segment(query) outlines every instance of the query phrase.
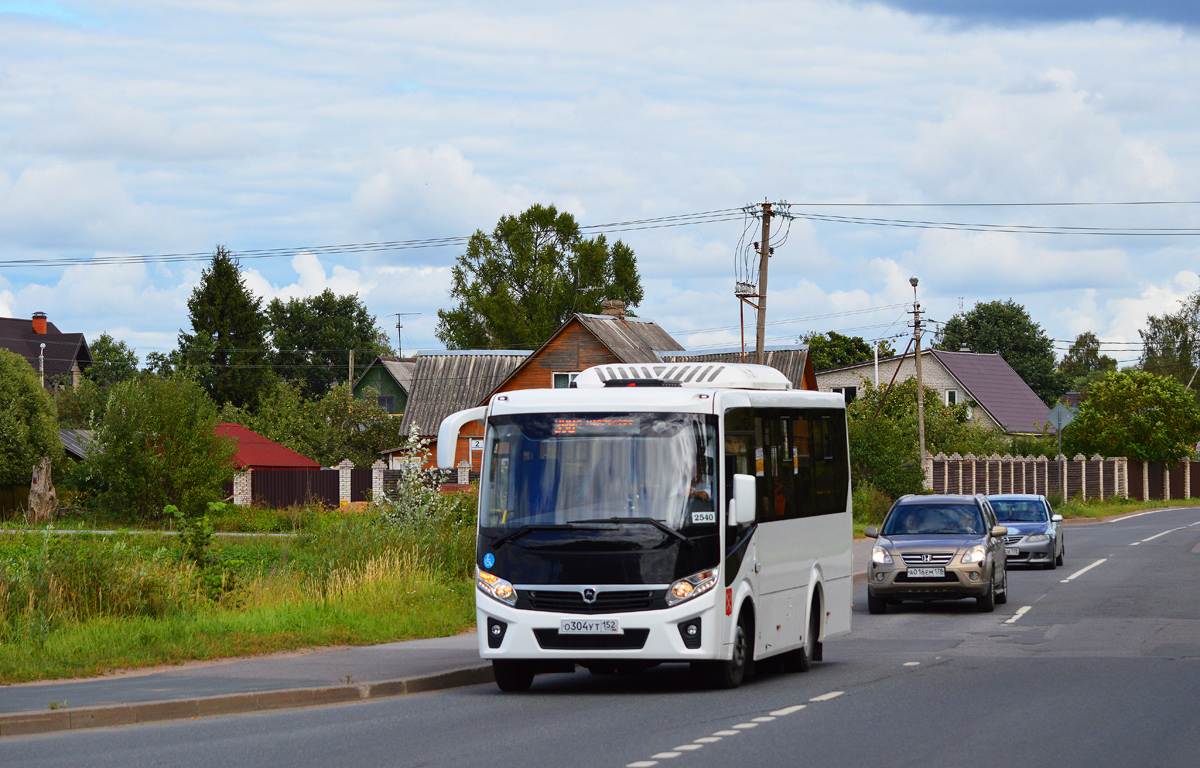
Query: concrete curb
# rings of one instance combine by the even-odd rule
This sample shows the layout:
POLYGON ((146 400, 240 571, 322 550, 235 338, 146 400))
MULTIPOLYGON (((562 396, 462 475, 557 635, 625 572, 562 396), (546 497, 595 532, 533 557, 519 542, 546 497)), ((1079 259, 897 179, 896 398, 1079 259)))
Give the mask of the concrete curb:
POLYGON ((218 696, 53 710, 0 714, 0 737, 38 734, 79 729, 116 726, 172 720, 324 705, 405 695, 494 682, 491 664, 480 665, 395 680, 371 683, 218 695, 218 696))

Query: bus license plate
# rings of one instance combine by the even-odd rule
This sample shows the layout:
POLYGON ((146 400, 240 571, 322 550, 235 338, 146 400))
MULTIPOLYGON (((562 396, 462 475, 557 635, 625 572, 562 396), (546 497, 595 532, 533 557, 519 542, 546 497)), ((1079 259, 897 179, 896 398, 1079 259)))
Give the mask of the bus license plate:
POLYGON ((945 569, 942 567, 911 567, 907 569, 907 574, 909 578, 943 578, 945 575, 945 569))
POLYGON ((1005 552, 1006 556, 1018 556, 1020 553, 1019 549, 1015 548, 1005 548, 1005 552))
POLYGON ((560 626, 560 634, 621 634, 618 620, 562 620, 560 626))

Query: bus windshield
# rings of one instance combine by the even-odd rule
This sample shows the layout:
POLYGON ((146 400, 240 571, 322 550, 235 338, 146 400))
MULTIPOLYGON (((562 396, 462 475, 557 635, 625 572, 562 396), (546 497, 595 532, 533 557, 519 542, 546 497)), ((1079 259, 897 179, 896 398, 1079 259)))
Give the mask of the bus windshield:
POLYGON ((716 418, 708 415, 671 413, 575 413, 567 414, 526 414, 491 417, 486 434, 484 475, 480 487, 480 523, 482 528, 514 530, 529 526, 550 526, 655 521, 674 531, 696 523, 715 528, 716 418))

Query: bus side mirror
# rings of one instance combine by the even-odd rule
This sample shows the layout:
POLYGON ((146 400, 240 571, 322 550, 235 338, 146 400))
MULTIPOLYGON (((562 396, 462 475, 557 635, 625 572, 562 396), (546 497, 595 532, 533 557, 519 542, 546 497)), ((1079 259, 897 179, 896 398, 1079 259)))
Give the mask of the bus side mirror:
POLYGON ((736 473, 733 477, 733 495, 727 510, 727 524, 733 526, 748 524, 753 521, 754 517, 756 486, 756 481, 754 476, 736 473))

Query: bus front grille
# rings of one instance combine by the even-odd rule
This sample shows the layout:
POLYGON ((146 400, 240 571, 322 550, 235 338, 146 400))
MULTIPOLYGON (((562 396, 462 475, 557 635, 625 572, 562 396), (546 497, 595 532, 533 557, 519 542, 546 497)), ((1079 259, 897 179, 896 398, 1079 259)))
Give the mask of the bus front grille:
POLYGON ((524 599, 520 600, 517 607, 538 611, 584 614, 597 614, 642 611, 665 607, 665 592, 661 590, 611 591, 598 592, 593 602, 585 602, 582 592, 574 590, 522 590, 520 594, 524 599))
POLYGON ((586 634, 561 634, 557 629, 534 629, 535 636, 541 648, 551 650, 637 650, 644 647, 649 633, 649 629, 626 629, 623 634, 590 635, 586 634))

